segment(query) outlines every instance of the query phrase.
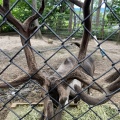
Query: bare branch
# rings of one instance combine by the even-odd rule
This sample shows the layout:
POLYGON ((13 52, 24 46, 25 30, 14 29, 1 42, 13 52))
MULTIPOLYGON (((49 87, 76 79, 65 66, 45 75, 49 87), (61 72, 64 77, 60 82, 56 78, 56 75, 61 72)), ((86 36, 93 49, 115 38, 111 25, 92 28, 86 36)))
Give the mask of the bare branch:
POLYGON ((78 6, 81 8, 83 8, 83 2, 76 0, 69 0, 69 1, 78 6))

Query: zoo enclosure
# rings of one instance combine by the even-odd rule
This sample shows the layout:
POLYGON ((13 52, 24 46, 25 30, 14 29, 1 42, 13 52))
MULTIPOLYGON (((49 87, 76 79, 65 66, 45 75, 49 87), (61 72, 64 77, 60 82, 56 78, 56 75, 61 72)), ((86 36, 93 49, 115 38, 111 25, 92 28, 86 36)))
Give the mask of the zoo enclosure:
MULTIPOLYGON (((7 110, 12 112, 19 120, 24 119, 27 115, 28 117, 30 113, 33 109, 40 114, 42 114, 42 112, 36 108, 37 105, 44 100, 44 98, 39 101, 34 105, 31 104, 28 99, 24 98, 19 92, 24 88, 31 83, 33 83, 37 85, 40 89, 42 89, 40 85, 36 82, 30 78, 28 82, 24 83, 21 87, 17 89, 13 87, 6 81, 2 75, 6 72, 9 67, 9 66, 14 65, 18 68, 24 73, 27 74, 26 70, 25 70, 15 63, 14 60, 20 53, 24 48, 24 46, 18 51, 16 51, 16 52, 13 57, 12 57, 3 50, 1 48, 0 51, 3 55, 9 59, 8 65, 3 69, 1 69, 1 79, 0 77, 1 82, 3 82, 9 85, 12 96, 10 98, 6 100, 1 97, 0 96, 0 100, 2 104, 0 111, 3 111, 6 107, 7 109, 7 110), (8 106, 14 98, 15 98, 18 97, 26 102, 30 105, 31 109, 28 111, 22 116, 20 116, 8 106)), ((53 29, 53 28, 49 26, 46 22, 46 19, 49 19, 49 16, 53 14, 51 13, 56 10, 57 6, 59 6, 63 3, 67 5, 68 9, 69 9, 77 16, 81 23, 83 20, 83 19, 77 15, 72 7, 71 7, 69 2, 65 0, 60 0, 62 1, 58 1, 51 11, 44 16, 42 16, 39 14, 40 15, 40 19, 43 19, 40 24, 37 30, 36 31, 44 26, 46 26, 57 38, 61 43, 61 44, 52 55, 49 58, 45 59, 43 53, 39 53, 33 46, 32 48, 37 56, 42 57, 44 65, 43 66, 39 68, 39 70, 43 70, 45 66, 48 66, 52 71, 56 72, 54 68, 49 64, 49 60, 57 54, 58 52, 59 51, 64 48, 65 50, 69 52, 69 54, 75 57, 71 51, 65 46, 63 46, 63 43, 70 41, 70 38, 80 30, 82 26, 81 26, 74 31, 73 31, 67 36, 65 40, 60 37, 53 29)), ((81 114, 78 114, 78 116, 75 116, 67 110, 66 109, 65 107, 64 107, 60 109, 67 113, 72 117, 69 119, 84 119, 83 116, 87 114, 88 114, 89 111, 92 111, 95 115, 97 119, 102 119, 102 117, 96 113, 97 112, 92 109, 96 107, 97 106, 92 106, 88 105, 88 110, 81 114)), ((94 82, 96 81, 112 70, 114 70, 118 72, 119 74, 119 71, 117 67, 116 66, 120 63, 119 59, 118 61, 114 61, 105 53, 106 58, 111 62, 111 64, 110 69, 109 69, 103 73, 103 74, 96 78, 93 78, 94 82)), ((1 15, 3 19, 1 23, 0 24, 0 28, 3 24, 7 24, 13 29, 21 36, 22 36, 20 32, 13 26, 8 22, 6 17, 13 8, 21 1, 17 0, 16 0, 8 12, 4 15, 1 14, 1 15)), ((110 34, 101 42, 99 44, 95 50, 90 53, 88 57, 89 57, 93 54, 98 50, 100 49, 101 51, 100 45, 105 44, 103 43, 110 39, 108 38, 110 37, 116 33, 120 28, 119 28, 115 31, 114 31, 110 34)), ((113 100, 109 99, 109 100, 116 108, 116 112, 111 116, 107 119, 117 119, 116 116, 118 117, 120 113, 120 106, 116 105, 116 104, 113 100)), ((111 9, 109 6, 106 1, 104 1, 105 5, 110 9, 112 13, 118 21, 119 24, 120 22, 120 20, 114 12, 113 13, 111 9)), ((34 9, 31 5, 27 0, 25 0, 23 1, 31 7, 31 9, 34 9)), ((46 92, 46 96, 48 96, 50 94, 46 92)), ((88 86, 85 90, 90 87, 92 86, 88 86)), ((118 89, 116 92, 120 91, 120 89, 118 89)), ((94 11, 95 13, 98 8, 94 11)), ((31 37, 35 34, 34 32, 31 37)), ((91 36, 93 37, 92 33, 91 36)), ((35 11, 37 12, 36 9, 35 11)), ((106 96, 109 97, 111 96, 106 96)), ((26 39, 25 40, 26 42, 26 39)), ((53 117, 54 119, 54 116, 53 117)))

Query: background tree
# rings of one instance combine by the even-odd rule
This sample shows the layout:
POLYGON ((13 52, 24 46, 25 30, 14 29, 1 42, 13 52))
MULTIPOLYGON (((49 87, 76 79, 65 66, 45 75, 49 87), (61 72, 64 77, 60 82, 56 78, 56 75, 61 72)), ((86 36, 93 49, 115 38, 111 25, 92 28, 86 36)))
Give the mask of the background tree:
MULTIPOLYGON (((94 0, 92 0, 91 3, 91 11, 92 13, 93 9, 94 0)), ((91 22, 92 20, 92 16, 94 15, 91 15, 91 22)), ((92 30, 92 25, 91 27, 91 32, 92 30)))
MULTIPOLYGON (((120 0, 113 0, 110 2, 110 6, 112 10, 117 16, 119 19, 120 17, 120 0)), ((115 22, 119 22, 118 21, 114 16, 113 14, 109 9, 108 12, 107 17, 109 21, 111 24, 115 22)))
MULTIPOLYGON (((57 4, 61 1, 57 0, 51 0, 47 1, 47 0, 45 1, 46 7, 43 14, 44 18, 52 9, 56 9, 50 13, 52 15, 50 15, 44 20, 46 24, 50 27, 58 34, 62 37, 66 37, 69 33, 70 30, 71 32, 73 28, 78 28, 81 26, 81 22, 76 16, 70 9, 68 6, 64 1, 59 4, 57 4)), ((103 39, 106 37, 114 31, 114 26, 118 26, 119 21, 116 19, 108 8, 104 8, 102 7, 100 11, 100 8, 93 14, 91 20, 92 18, 93 23, 92 30, 93 33, 98 36, 99 39, 103 39), (102 27, 101 25, 100 23, 102 23, 102 27), (105 11, 102 10, 105 9, 105 11), (102 29, 102 33, 101 31, 102 29)), ((12 11, 13 16, 22 22, 28 17, 33 14, 32 8, 29 6, 27 4, 24 0, 20 0, 22 1, 19 1, 12 11)), ((120 7, 120 0, 110 0, 106 3, 109 3, 109 5, 112 9, 112 10, 116 15, 119 19, 120 17, 120 13, 119 15, 120 7)), ((4 32, 12 32, 14 31, 11 27, 6 24, 3 24, 0 31, 1 33, 4 32)), ((100 3, 101 5, 101 1, 103 2, 102 0, 92 0, 91 9, 91 11, 97 8, 100 3)), ((50 30, 44 28, 46 27, 42 26, 41 29, 41 33, 40 34, 40 30, 38 36, 41 37, 41 34, 42 33, 43 34, 52 35, 50 30)), ((40 1, 38 0, 26 0, 32 5, 33 3, 36 7, 37 10, 36 2, 38 6, 40 5, 40 1)), ((77 9, 73 8, 77 14, 81 17, 83 16, 82 11, 81 9, 77 11, 75 10, 77 9)), ((113 36, 112 35, 110 39, 112 40, 116 40, 117 37, 119 41, 119 35, 117 32, 117 34, 113 36)), ((33 25, 36 24, 37 27, 42 21, 42 19, 38 19, 33 25)), ((82 36, 82 30, 80 30, 78 34, 77 32, 74 37, 82 36)), ((16 0, 10 0, 10 5, 11 7, 16 0)), ((2 21, 2 17, 0 17, 0 24, 2 21)), ((70 0, 70 1, 74 2, 74 0, 70 0)), ((0 4, 2 4, 2 1, 0 1, 0 4)), ((79 1, 81 0, 76 0, 79 1)))
MULTIPOLYGON (((115 15, 116 13, 117 20, 111 11, 109 10, 108 9, 107 16, 108 20, 111 25, 113 25, 114 28, 117 29, 120 27, 119 21, 120 17, 120 0, 113 0, 110 2, 110 6, 112 10, 114 13, 115 15)), ((120 41, 120 29, 117 33, 116 39, 119 43, 120 41)))
MULTIPOLYGON (((36 33, 35 36, 36 39, 41 38, 42 40, 42 36, 40 28, 36 33)), ((32 5, 35 10, 37 10, 37 0, 32 0, 32 5)), ((39 26, 39 22, 37 18, 34 22, 34 25, 38 27, 39 26)), ((35 14, 35 11, 33 9, 33 14, 35 14)))
MULTIPOLYGON (((100 23, 100 9, 101 7, 97 10, 96 15, 96 26, 97 28, 100 23)), ((98 8, 101 4, 102 2, 102 0, 99 0, 98 4, 98 8)))
POLYGON ((105 4, 104 14, 103 12, 102 21, 102 26, 101 30, 102 32, 101 31, 102 34, 100 35, 104 36, 104 34, 105 22, 106 10, 106 6, 105 4))
MULTIPOLYGON (((70 12, 69 22, 68 31, 71 32, 72 32, 72 28, 73 18, 73 13, 71 9, 70 12)), ((74 4, 72 3, 70 3, 71 8, 74 9, 74 4)))

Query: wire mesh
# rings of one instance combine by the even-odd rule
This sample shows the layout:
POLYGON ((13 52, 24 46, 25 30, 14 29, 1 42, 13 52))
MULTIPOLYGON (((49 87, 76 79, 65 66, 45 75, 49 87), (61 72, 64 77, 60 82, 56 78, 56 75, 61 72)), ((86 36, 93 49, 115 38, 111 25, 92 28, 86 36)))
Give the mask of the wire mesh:
MULTIPOLYGON (((60 110, 56 113, 49 119, 53 119, 59 114, 63 111, 63 115, 62 120, 88 120, 92 119, 103 120, 109 120, 113 119, 116 120, 120 119, 120 93, 119 95, 120 88, 108 95, 105 90, 106 97, 99 102, 95 105, 90 105, 86 103, 81 100, 77 104, 73 103, 78 107, 70 107, 76 98, 83 92, 85 92, 94 85, 97 85, 100 89, 104 89, 98 84, 104 82, 100 79, 106 78, 105 77, 110 75, 113 71, 117 71, 120 75, 120 69, 119 71, 120 63, 120 56, 118 52, 115 54, 116 59, 112 59, 115 57, 109 54, 111 51, 104 50, 100 47, 108 44, 109 48, 109 38, 120 30, 120 27, 107 36, 105 39, 98 41, 94 36, 92 32, 88 31, 91 36, 92 41, 89 42, 95 47, 90 49, 86 57, 81 61, 77 60, 76 53, 78 53, 78 47, 72 44, 72 39, 77 32, 82 31, 84 27, 87 31, 83 24, 85 20, 93 15, 101 6, 103 3, 111 12, 120 25, 120 19, 117 14, 113 11, 106 0, 104 0, 100 6, 99 6, 93 11, 90 14, 86 19, 84 19, 78 15, 72 6, 71 6, 69 1, 65 0, 61 0, 57 1, 55 5, 51 8, 49 12, 43 15, 40 14, 32 5, 30 1, 26 0, 21 1, 19 0, 15 0, 8 11, 4 15, 0 10, 2 20, 0 23, 0 28, 5 24, 9 26, 24 40, 25 43, 22 47, 19 38, 15 38, 16 43, 8 37, 6 41, 0 40, 1 44, 0 53, 1 57, 0 62, 0 82, 6 84, 10 87, 7 89, 0 88, 0 112, 1 120, 5 120, 9 119, 9 113, 16 117, 10 118, 12 120, 29 120, 38 119, 42 116, 46 115, 42 112, 43 106, 40 106, 43 102, 48 96, 53 102, 55 110, 57 105, 61 106, 60 110), (69 56, 74 57, 78 64, 74 68, 74 69, 68 72, 67 76, 77 69, 77 68, 82 67, 85 72, 88 72, 82 65, 83 62, 91 57, 96 56, 95 60, 97 60, 100 62, 96 62, 96 68, 98 73, 93 76, 90 75, 93 81, 93 82, 83 88, 82 92, 78 93, 74 90, 66 80, 56 69, 62 63, 64 59, 69 56), (40 23, 36 30, 27 38, 22 34, 20 33, 18 29, 11 24, 7 19, 11 11, 17 7, 20 2, 22 2, 30 7, 31 11, 35 12, 39 15, 40 23), (77 18, 77 20, 81 22, 81 25, 76 28, 75 30, 70 32, 68 36, 64 38, 58 34, 52 26, 47 23, 50 16, 54 16, 53 12, 57 11, 57 7, 59 7, 64 3, 67 7, 77 18), (51 85, 51 88, 47 91, 36 81, 32 78, 41 71, 45 77, 49 78, 53 73, 59 76, 60 80, 57 84, 52 86, 53 82, 51 85), (66 85, 75 92, 76 96, 69 101, 68 103, 63 106, 59 103, 59 94, 54 94, 55 91, 57 91, 57 87, 62 84, 66 85), (53 45, 50 44, 46 45, 42 45, 43 40, 36 40, 35 43, 33 38, 37 31, 45 27, 53 34, 55 39, 53 45), (33 75, 29 74, 26 61, 26 58, 24 54, 24 49, 28 47, 32 50, 37 60, 38 69, 33 75), (12 86, 9 81, 15 80, 21 75, 27 75, 27 80, 23 84, 16 87, 12 86), (21 102, 22 103, 28 106, 27 110, 23 111, 23 114, 21 111, 27 108, 22 107, 20 111, 17 111, 14 107, 14 109, 10 106, 17 102, 19 106, 21 102), (103 60, 99 51, 105 52, 104 53, 105 60, 103 60), (106 100, 107 98, 109 101, 102 105, 98 105, 106 100), (45 96, 42 96, 42 91, 46 92, 45 96), (32 45, 30 47, 29 42, 31 38, 32 45), (111 99, 111 96, 116 93, 115 97, 111 99), (93 41, 97 41, 97 45, 96 45, 93 41), (104 67, 105 61, 107 65, 104 67)), ((91 94, 95 95, 95 97, 99 97, 99 93, 91 89, 91 94)), ((118 51, 120 50, 118 45, 118 51)), ((78 41, 80 41, 80 37, 78 41)))

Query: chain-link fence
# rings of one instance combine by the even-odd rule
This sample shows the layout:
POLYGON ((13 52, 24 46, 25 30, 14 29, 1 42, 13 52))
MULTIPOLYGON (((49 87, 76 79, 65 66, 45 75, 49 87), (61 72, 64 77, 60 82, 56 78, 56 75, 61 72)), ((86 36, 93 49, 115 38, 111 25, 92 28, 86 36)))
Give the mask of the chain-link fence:
MULTIPOLYGON (((3 0, 3 5, 0 6, 0 13, 2 20, 0 23, 0 27, 6 24, 12 28, 20 37, 16 36, 0 36, 0 44, 1 42, 0 51, 0 120, 46 120, 57 120, 109 120, 111 119, 116 120, 120 120, 120 53, 119 55, 120 50, 119 45, 115 45, 117 44, 109 41, 109 38, 119 32, 120 28, 119 26, 115 31, 113 31, 104 39, 98 41, 94 33, 90 32, 91 28, 90 22, 90 18, 100 7, 100 6, 93 11, 90 12, 89 9, 90 0, 85 0, 84 5, 82 2, 74 0, 64 0, 54 1, 56 2, 50 10, 44 15, 44 9, 47 9, 45 4, 52 4, 48 1, 41 0, 40 10, 35 9, 31 3, 32 2, 27 0, 19 1, 21 0, 16 0, 9 6, 9 0, 3 0), (63 37, 58 35, 47 21, 50 16, 54 16, 53 11, 57 11, 57 7, 62 7, 62 5, 68 6, 61 9, 66 8, 73 12, 80 24, 74 31, 69 31, 67 37, 63 37), (14 16, 13 9, 17 9, 17 5, 21 2, 25 4, 35 13, 30 16, 23 22, 18 21, 14 16), (46 28, 48 32, 49 30, 53 35, 48 37, 44 37, 44 34, 40 40, 34 39, 34 35, 41 29, 46 28), (84 18, 79 16, 71 5, 71 1, 72 2, 82 8, 84 12, 84 18), (78 31, 82 31, 83 37, 75 39, 73 35, 78 34, 78 31), (34 26, 33 21, 39 18, 40 19, 38 27, 34 26), (87 40, 91 39, 87 48, 87 40), (86 49, 87 49, 87 55, 86 54, 86 49)), ((106 0, 104 0, 101 5, 105 5, 111 12, 118 22, 118 26, 120 23, 120 19, 117 14, 114 13, 109 5, 106 0)), ((62 18, 60 23, 62 25, 62 18)), ((64 15, 62 16, 64 19, 64 15)), ((23 11, 27 12, 26 10, 23 11)))

